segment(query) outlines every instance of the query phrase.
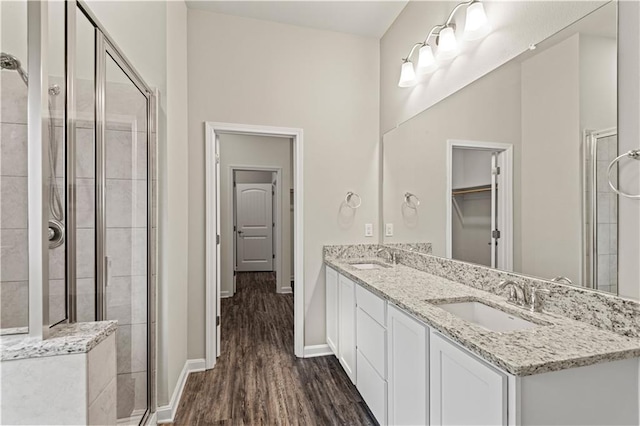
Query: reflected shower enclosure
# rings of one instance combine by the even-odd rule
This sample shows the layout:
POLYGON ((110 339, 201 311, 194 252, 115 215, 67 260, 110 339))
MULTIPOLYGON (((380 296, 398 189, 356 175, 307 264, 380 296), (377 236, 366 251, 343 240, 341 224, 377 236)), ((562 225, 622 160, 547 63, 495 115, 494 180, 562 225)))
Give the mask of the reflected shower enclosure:
MULTIPOLYGON (((584 186, 583 202, 584 220, 584 281, 586 287, 618 294, 618 197, 609 186, 607 171, 609 165, 618 155, 618 146, 617 129, 613 128, 599 131, 585 131, 583 172, 584 186)), ((617 185, 617 173, 611 173, 612 184, 617 185)))
POLYGON ((45 323, 50 329, 60 323, 117 320, 117 414, 120 423, 133 424, 144 422, 155 408, 154 384, 155 272, 156 235, 154 202, 155 176, 155 97, 148 86, 105 33, 97 20, 84 4, 73 1, 48 3, 48 46, 28 45, 27 29, 34 19, 27 1, 1 2, 0 77, 1 100, 0 123, 0 185, 1 189, 0 238, 2 248, 0 260, 0 332, 4 334, 31 333, 29 297, 30 289, 46 287, 48 296, 48 314, 44 313, 45 323), (48 286, 38 282, 29 274, 31 258, 29 213, 38 208, 49 218, 44 244, 48 247, 48 286), (42 141, 48 149, 45 170, 41 171, 48 181, 46 202, 31 196, 30 154, 38 142, 33 140, 30 118, 34 111, 43 116, 42 141), (37 87, 39 70, 30 68, 28 61, 36 53, 44 57, 48 100, 41 105, 30 102, 37 87))

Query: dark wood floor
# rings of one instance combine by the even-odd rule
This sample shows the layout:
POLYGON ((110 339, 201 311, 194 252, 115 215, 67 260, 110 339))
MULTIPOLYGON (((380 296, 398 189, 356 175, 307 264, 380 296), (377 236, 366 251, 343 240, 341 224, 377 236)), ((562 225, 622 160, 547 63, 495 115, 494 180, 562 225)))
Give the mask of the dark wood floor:
POLYGON ((359 394, 342 369, 334 356, 298 359, 294 356, 293 325, 293 296, 275 293, 275 276, 271 273, 239 273, 237 280, 237 292, 234 298, 222 299, 222 341, 221 354, 213 370, 191 374, 188 378, 174 423, 183 425, 234 424, 257 425, 261 424, 356 425, 368 425, 375 424, 359 394))

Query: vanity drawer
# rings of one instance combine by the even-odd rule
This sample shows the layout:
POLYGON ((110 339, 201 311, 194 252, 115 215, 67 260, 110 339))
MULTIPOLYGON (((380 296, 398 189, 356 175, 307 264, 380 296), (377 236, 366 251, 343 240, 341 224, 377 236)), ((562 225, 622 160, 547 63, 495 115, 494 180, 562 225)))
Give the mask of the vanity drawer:
POLYGON ((386 301, 367 290, 359 285, 356 285, 356 305, 384 327, 386 327, 386 301))
POLYGON ((386 329, 383 327, 358 306, 356 316, 356 326, 357 334, 356 338, 358 351, 364 355, 382 378, 386 380, 386 329))

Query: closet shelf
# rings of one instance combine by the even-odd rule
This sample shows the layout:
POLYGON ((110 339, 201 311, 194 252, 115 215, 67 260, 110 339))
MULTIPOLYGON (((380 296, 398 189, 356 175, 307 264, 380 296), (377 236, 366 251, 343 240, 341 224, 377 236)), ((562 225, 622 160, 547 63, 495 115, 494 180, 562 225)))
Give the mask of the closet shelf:
MULTIPOLYGON (((491 185, 489 184, 487 185, 476 186, 472 187, 456 188, 452 190, 452 195, 454 196, 474 193, 489 192, 491 191, 491 185)), ((497 185, 496 188, 497 190, 497 185)))

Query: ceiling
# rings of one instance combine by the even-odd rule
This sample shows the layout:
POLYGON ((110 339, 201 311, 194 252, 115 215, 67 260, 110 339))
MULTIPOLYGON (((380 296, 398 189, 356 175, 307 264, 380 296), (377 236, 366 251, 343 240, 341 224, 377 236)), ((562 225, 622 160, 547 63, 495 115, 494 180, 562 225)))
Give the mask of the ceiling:
POLYGON ((377 1, 250 1, 229 1, 187 0, 187 7, 218 13, 271 21, 323 30, 354 34, 369 37, 381 38, 408 2, 407 0, 377 1))

